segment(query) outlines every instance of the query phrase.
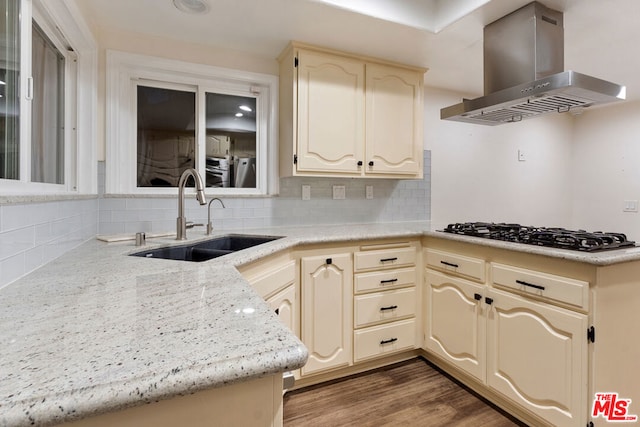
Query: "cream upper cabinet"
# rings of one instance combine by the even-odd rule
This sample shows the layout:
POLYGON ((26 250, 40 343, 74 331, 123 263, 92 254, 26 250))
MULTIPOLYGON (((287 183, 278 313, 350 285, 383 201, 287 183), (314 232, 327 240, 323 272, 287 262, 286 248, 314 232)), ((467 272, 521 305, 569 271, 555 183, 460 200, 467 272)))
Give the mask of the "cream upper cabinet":
POLYGON ((587 315, 537 302, 496 290, 489 293, 490 311, 487 317, 487 382, 489 386, 557 426, 586 426, 588 372, 587 367, 587 344, 586 333, 588 326, 587 315))
POLYGON ((486 335, 486 323, 484 313, 483 295, 485 291, 485 287, 460 278, 452 277, 438 272, 427 270, 425 278, 425 346, 427 350, 432 352, 481 381, 485 379, 486 366, 485 357, 486 335))
POLYGON ((391 63, 293 42, 280 57, 280 176, 317 176, 421 178, 423 174, 423 77, 425 69, 391 63))
POLYGON ((422 117, 423 105, 423 76, 419 73, 385 65, 366 64, 366 173, 399 174, 419 175, 421 171, 423 123, 422 117))
POLYGON ((364 159, 364 90, 365 68, 362 62, 348 58, 301 50, 298 54, 298 73, 297 172, 332 172, 352 174, 359 174, 361 167, 357 164, 364 159))
POLYGON ((307 363, 302 369, 302 376, 340 367, 351 365, 352 355, 352 317, 353 267, 351 253, 341 253, 322 256, 311 256, 301 258, 302 330, 301 338, 308 350, 309 356, 307 363))

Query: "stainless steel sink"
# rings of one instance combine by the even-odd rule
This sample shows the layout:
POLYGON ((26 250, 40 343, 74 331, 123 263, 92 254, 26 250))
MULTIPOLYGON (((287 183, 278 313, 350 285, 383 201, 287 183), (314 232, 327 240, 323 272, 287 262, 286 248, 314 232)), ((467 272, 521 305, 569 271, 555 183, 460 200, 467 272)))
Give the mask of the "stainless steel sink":
POLYGON ((200 262, 232 253, 281 238, 280 236, 268 236, 246 235, 232 234, 185 245, 173 246, 159 248, 146 250, 130 254, 132 256, 177 260, 195 262, 200 262))

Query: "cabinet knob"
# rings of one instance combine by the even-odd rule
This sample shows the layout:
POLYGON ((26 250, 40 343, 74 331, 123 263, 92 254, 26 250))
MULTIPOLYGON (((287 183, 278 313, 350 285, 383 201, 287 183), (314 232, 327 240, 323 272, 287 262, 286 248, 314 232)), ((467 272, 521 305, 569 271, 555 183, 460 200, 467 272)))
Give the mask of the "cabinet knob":
POLYGON ((481 295, 477 293, 474 294, 474 298, 476 301, 480 301, 482 299, 482 295, 481 295))
POLYGON ((326 260, 326 264, 328 265, 332 264, 332 258, 327 258, 326 260))
POLYGON ((491 305, 493 302, 494 301, 493 298, 487 297, 485 297, 485 302, 489 305, 491 305))
POLYGON ((373 161, 369 161, 368 165, 371 167, 374 166, 374 162, 373 161))
POLYGON ((362 165, 363 167, 363 161, 358 161, 357 164, 357 166, 361 167, 362 165))

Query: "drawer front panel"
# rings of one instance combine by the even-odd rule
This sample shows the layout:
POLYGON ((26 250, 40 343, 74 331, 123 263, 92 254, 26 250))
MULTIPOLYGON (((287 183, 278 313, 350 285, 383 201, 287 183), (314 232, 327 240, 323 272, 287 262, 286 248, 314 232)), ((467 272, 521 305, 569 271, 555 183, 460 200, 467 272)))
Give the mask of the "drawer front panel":
POLYGON ((426 263, 428 267, 471 278, 479 281, 484 282, 485 278, 485 261, 480 259, 468 257, 460 255, 433 249, 426 249, 426 263))
POLYGON ((377 272, 363 273, 355 275, 355 284, 354 288, 356 293, 385 290, 389 289, 414 285, 416 278, 416 271, 414 267, 410 268, 393 270, 386 270, 377 272))
POLYGON ((416 261, 416 249, 413 247, 405 247, 407 248, 402 248, 378 250, 358 252, 354 253, 355 265, 355 271, 399 266, 406 266, 415 265, 416 261))
POLYGON ((355 362, 404 350, 416 348, 415 327, 415 319, 410 319, 354 331, 354 360, 355 362))
POLYGON ((589 292, 589 286, 588 282, 578 280, 531 270, 530 270, 494 263, 492 266, 492 281, 494 285, 505 288, 516 290, 522 293, 564 303, 587 310, 589 306, 588 298, 589 292))
POLYGON ((415 288, 402 289, 370 294, 356 296, 354 303, 354 327, 356 328, 382 322, 396 320, 403 318, 414 316, 416 309, 416 301, 415 288))

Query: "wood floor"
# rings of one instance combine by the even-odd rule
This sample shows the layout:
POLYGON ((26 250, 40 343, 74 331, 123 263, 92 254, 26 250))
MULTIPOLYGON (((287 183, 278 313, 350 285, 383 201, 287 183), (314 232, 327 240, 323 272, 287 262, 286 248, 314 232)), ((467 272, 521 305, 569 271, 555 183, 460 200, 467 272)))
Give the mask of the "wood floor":
POLYGON ((366 373, 290 392, 284 396, 284 427, 309 426, 427 426, 431 427, 446 426, 493 427, 524 426, 485 401, 443 373, 423 359, 418 358, 366 373))

